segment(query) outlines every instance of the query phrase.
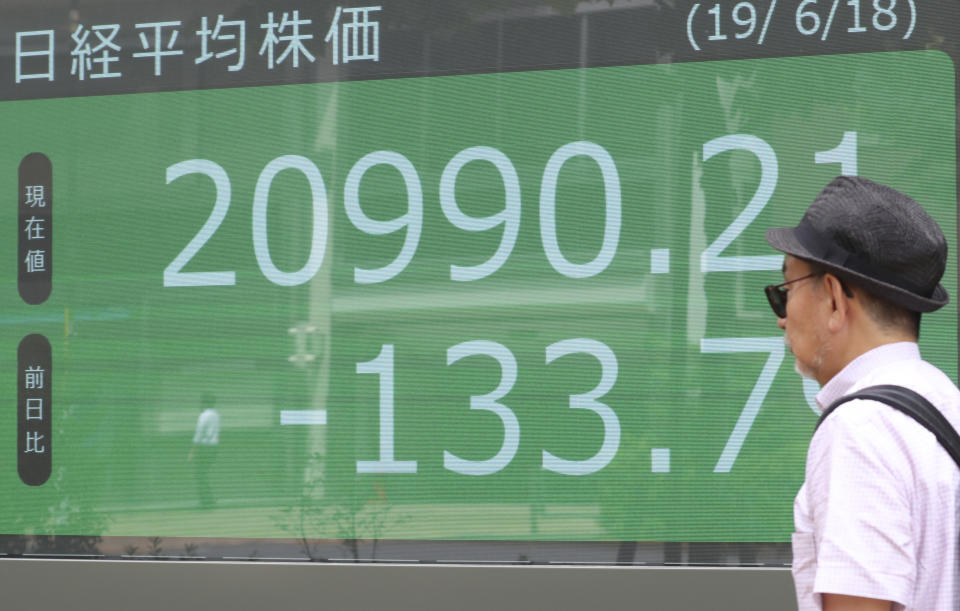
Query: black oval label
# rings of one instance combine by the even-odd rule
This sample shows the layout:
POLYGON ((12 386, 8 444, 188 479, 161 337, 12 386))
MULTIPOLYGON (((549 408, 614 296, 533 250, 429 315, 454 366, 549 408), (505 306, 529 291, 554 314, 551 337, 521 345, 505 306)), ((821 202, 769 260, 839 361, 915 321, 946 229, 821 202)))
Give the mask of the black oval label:
POLYGON ((52 360, 50 343, 44 335, 32 334, 23 338, 18 347, 17 387, 18 391, 17 461, 19 478, 26 484, 36 486, 44 484, 50 476, 52 467, 52 360))
POLYGON ((45 302, 52 291, 52 163, 43 153, 31 153, 24 157, 19 167, 18 226, 18 288, 21 298, 27 303, 33 305, 45 302))

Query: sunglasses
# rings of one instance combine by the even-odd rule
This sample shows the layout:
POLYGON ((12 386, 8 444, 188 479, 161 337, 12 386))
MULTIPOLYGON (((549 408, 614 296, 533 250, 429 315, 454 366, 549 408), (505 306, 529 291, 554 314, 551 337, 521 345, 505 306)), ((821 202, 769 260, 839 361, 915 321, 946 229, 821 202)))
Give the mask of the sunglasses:
POLYGON ((786 309, 788 292, 784 287, 793 283, 823 274, 823 271, 819 271, 776 285, 769 285, 764 288, 765 294, 772 309, 779 318, 786 318, 787 314, 786 309))

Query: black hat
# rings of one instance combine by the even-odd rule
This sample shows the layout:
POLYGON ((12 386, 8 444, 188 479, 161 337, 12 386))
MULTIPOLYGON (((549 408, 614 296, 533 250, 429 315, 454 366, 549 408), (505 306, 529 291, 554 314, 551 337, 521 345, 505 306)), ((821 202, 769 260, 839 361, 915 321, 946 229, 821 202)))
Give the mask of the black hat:
POLYGON ((947 304, 949 300, 947 291, 939 282, 946 268, 947 245, 944 235, 932 217, 913 199, 891 188, 861 177, 840 176, 829 183, 808 208, 797 227, 767 229, 765 238, 773 248, 807 261, 815 263, 841 278, 849 280, 874 295, 912 311, 931 312, 947 304))

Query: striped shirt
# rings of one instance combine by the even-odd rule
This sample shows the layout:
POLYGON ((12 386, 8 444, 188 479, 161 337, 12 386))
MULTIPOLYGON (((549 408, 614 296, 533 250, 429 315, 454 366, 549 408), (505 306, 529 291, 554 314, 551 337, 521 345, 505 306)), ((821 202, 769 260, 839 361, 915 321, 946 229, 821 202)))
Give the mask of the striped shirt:
MULTIPOLYGON (((815 433, 808 450, 805 481, 794 504, 793 572, 800 611, 822 609, 821 593, 834 593, 893 601, 895 610, 952 611, 958 608, 958 536, 960 532, 960 470, 930 431, 907 415, 881 403, 867 400, 852 400, 836 410, 815 433)), ((858 357, 827 383, 816 397, 821 410, 842 396, 876 384, 895 384, 908 387, 920 393, 943 413, 955 428, 960 430, 960 391, 942 371, 922 360, 916 343, 903 342, 881 346, 858 357)))

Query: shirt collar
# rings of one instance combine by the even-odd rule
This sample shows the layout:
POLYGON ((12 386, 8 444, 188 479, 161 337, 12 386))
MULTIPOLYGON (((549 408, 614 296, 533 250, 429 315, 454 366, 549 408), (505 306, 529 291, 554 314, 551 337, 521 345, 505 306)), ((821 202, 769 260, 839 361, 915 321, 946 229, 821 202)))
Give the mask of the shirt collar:
POLYGON ((918 345, 914 342, 895 342, 872 349, 859 356, 849 363, 822 388, 816 397, 816 401, 821 411, 846 394, 860 381, 877 368, 888 363, 905 360, 921 360, 918 345))

